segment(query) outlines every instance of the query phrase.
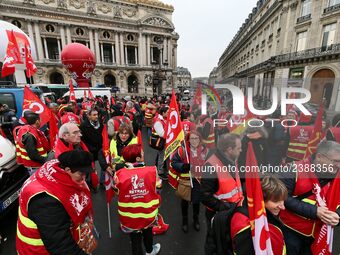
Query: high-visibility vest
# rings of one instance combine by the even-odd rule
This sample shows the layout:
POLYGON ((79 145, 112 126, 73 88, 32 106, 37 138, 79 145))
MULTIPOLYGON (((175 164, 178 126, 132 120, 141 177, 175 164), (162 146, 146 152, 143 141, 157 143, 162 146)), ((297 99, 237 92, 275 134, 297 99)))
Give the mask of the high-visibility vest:
MULTIPOLYGON (((233 216, 232 217, 230 225, 230 233, 233 245, 234 247, 235 243, 235 237, 239 234, 246 230, 251 228, 249 217, 240 212, 235 212, 233 216)), ((286 253, 286 248, 282 231, 278 227, 274 225, 269 223, 268 225, 273 254, 278 255, 285 255, 286 253)), ((253 250, 247 252, 249 252, 250 255, 253 251, 253 250)))
MULTIPOLYGON (((117 145, 117 141, 113 139, 112 138, 110 145, 110 149, 111 157, 114 161, 114 163, 123 163, 124 161, 123 157, 118 155, 117 145)), ((129 143, 128 145, 134 144, 138 144, 138 140, 137 137, 133 137, 129 143)))
POLYGON ((180 173, 175 170, 172 166, 172 160, 176 153, 180 156, 182 162, 184 163, 188 163, 186 159, 185 153, 185 149, 181 146, 171 155, 170 156, 170 160, 168 178, 168 183, 176 190, 179 184, 179 179, 188 179, 190 178, 190 174, 188 173, 180 173))
POLYGON ((203 127, 208 123, 210 124, 210 128, 209 133, 207 138, 203 139, 202 140, 202 141, 206 146, 209 150, 210 149, 215 147, 215 138, 214 127, 212 119, 210 117, 206 117, 201 124, 203 127))
MULTIPOLYGON (((309 219, 299 215, 287 209, 281 211, 279 216, 283 223, 289 228, 305 236, 314 236, 315 227, 318 220, 313 219, 309 219)), ((296 182, 294 191, 292 194, 293 198, 306 193, 309 191, 314 189, 314 184, 320 185, 317 178, 314 173, 310 171, 306 172, 301 172, 297 171, 296 182)), ((318 204, 316 203, 316 197, 314 193, 308 197, 304 198, 301 201, 314 205, 318 204)), ((295 163, 299 170, 299 164, 301 167, 305 167, 305 165, 311 165, 310 159, 306 159, 295 163)), ((328 184, 321 188, 322 192, 326 195, 329 188, 329 184, 328 184)))
POLYGON ((225 167, 218 157, 214 154, 207 159, 207 163, 211 165, 216 167, 216 170, 218 179, 219 187, 215 194, 214 193, 214 197, 222 201, 228 202, 231 203, 237 203, 243 200, 243 194, 240 179, 238 178, 234 179, 229 173, 228 171, 217 171, 218 167, 222 168, 225 167))
POLYGON ((330 133, 331 132, 337 143, 340 143, 340 127, 331 127, 333 128, 329 128, 330 133))
POLYGON ((26 150, 22 141, 22 139, 25 134, 29 134, 33 135, 36 141, 36 148, 40 156, 47 157, 47 154, 50 149, 50 145, 46 137, 43 133, 43 132, 35 128, 30 125, 26 125, 19 128, 15 137, 16 149, 17 163, 20 164, 24 165, 26 167, 40 167, 42 164, 38 162, 31 160, 26 150))
MULTIPOLYGON (((28 207, 29 203, 33 197, 41 193, 45 193, 53 197, 59 201, 66 208, 62 201, 66 201, 62 197, 61 193, 57 190, 53 192, 47 191, 45 186, 43 186, 36 178, 33 174, 25 183, 22 190, 20 194, 19 205, 18 221, 17 228, 16 245, 17 253, 20 255, 48 255, 50 254, 45 247, 39 231, 35 222, 31 220, 28 216, 28 207)), ((72 216, 69 214, 72 222, 70 230, 75 241, 77 244, 80 240, 80 235, 84 235, 83 234, 80 227, 84 222, 90 218, 92 223, 92 216, 90 216, 92 208, 92 203, 85 204, 80 202, 83 207, 82 212, 78 215, 75 211, 72 216)))
POLYGON ((287 157, 291 158, 298 161, 303 159, 305 155, 309 140, 311 138, 314 127, 312 126, 297 126, 295 127, 290 127, 289 131, 290 133, 290 141, 287 152, 287 157))
POLYGON ((152 225, 154 222, 158 213, 158 208, 160 204, 160 198, 156 191, 157 168, 154 166, 146 166, 144 167, 138 167, 130 169, 124 168, 117 171, 115 176, 116 186, 119 190, 118 201, 118 213, 122 227, 134 230, 138 230, 146 228, 152 225))

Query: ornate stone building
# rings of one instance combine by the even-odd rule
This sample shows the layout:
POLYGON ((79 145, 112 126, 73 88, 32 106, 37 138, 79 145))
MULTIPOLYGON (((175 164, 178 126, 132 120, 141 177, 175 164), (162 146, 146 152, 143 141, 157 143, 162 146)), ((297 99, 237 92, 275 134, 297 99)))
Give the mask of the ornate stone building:
POLYGON ((25 31, 36 45, 37 58, 36 63, 38 71, 34 78, 34 83, 57 84, 64 84, 68 82, 70 76, 62 65, 60 59, 61 52, 64 46, 70 43, 75 42, 84 44, 95 53, 97 65, 91 80, 91 85, 104 84, 109 87, 118 86, 121 93, 133 93, 144 94, 161 93, 176 79, 175 72, 177 65, 177 41, 179 37, 175 30, 172 20, 173 7, 156 0, 69 0, 0 0, 0 19, 10 22, 25 31))
POLYGON ((249 15, 220 58, 216 69, 211 72, 210 79, 220 83, 225 82, 230 82, 238 85, 246 91, 246 87, 253 87, 255 95, 265 101, 270 99, 272 87, 291 86, 303 87, 309 89, 312 95, 311 102, 318 104, 324 99, 328 110, 340 110, 340 60, 340 0, 259 0, 257 5, 249 15))
POLYGON ((177 89, 181 92, 190 88, 192 82, 191 78, 191 74, 187 68, 181 67, 177 67, 177 78, 176 85, 177 89))

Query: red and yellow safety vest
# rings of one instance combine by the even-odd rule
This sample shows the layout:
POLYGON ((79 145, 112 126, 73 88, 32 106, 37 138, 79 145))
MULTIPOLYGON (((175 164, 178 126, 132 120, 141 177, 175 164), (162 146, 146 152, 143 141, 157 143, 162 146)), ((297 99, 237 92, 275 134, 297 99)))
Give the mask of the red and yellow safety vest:
POLYGON ((340 127, 331 127, 333 128, 329 128, 330 133, 331 132, 337 143, 340 143, 340 127))
POLYGON ((202 140, 202 141, 206 146, 209 150, 210 149, 215 147, 215 138, 214 127, 212 119, 210 117, 206 117, 201 124, 203 127, 208 123, 210 124, 210 128, 209 133, 207 138, 203 139, 202 140))
POLYGON ((309 140, 311 139, 312 134, 314 127, 312 126, 295 126, 297 127, 292 127, 289 129, 290 135, 290 141, 287 152, 287 157, 291 158, 298 161, 303 159, 305 155, 309 140))
POLYGON ((133 230, 138 230, 146 228, 152 225, 154 222, 158 213, 158 208, 160 204, 160 198, 156 191, 157 168, 154 166, 147 166, 143 167, 138 167, 130 169, 124 168, 117 171, 115 176, 116 186, 119 190, 118 201, 118 210, 121 226, 133 230))
MULTIPOLYGON (((280 218, 284 224, 291 229, 305 236, 314 236, 315 227, 318 220, 306 218, 286 209, 280 212, 280 218)), ((319 182, 315 174, 310 171, 302 172, 297 171, 296 182, 295 188, 292 196, 295 197, 306 193, 309 191, 314 189, 314 185, 317 184, 320 186, 319 182)), ((302 199, 302 201, 313 205, 317 205, 315 193, 312 193, 312 195, 302 199)), ((310 159, 306 159, 295 163, 298 169, 301 168, 301 169, 306 167, 306 165, 311 165, 310 159)), ((326 195, 329 188, 329 184, 328 184, 321 188, 321 192, 326 195)))
POLYGON ((26 167, 40 167, 42 164, 38 162, 31 160, 26 150, 22 141, 22 139, 25 134, 29 134, 33 135, 36 141, 36 148, 40 156, 47 157, 47 154, 50 149, 50 144, 47 139, 43 132, 34 127, 30 125, 26 125, 21 127, 20 127, 17 132, 17 136, 15 133, 16 153, 17 159, 17 163, 20 164, 24 165, 26 167))
MULTIPOLYGON (((250 230, 251 225, 250 224, 249 217, 240 212, 236 212, 232 217, 230 227, 230 232, 233 245, 234 248, 235 244, 235 237, 242 232, 248 229, 250 230)), ((286 250, 283 233, 282 232, 278 227, 274 225, 269 223, 268 225, 269 229, 270 237, 273 253, 273 254, 278 255, 284 255, 286 254, 286 250)), ((254 253, 252 249, 249 253, 249 254, 254 253)))
POLYGON ((85 235, 92 235, 93 231, 87 232, 93 226, 91 194, 86 184, 81 187, 77 187, 66 172, 58 166, 59 162, 57 160, 53 160, 46 163, 33 175, 26 181, 20 194, 19 203, 19 209, 16 242, 16 248, 19 255, 46 255, 51 254, 46 250, 37 226, 28 216, 28 209, 29 203, 33 197, 41 193, 45 193, 57 199, 64 207, 70 217, 72 222, 70 231, 76 243, 79 243, 85 235), (57 178, 59 182, 52 181, 57 178), (61 185, 66 182, 68 184, 61 185))
POLYGON ((215 194, 214 193, 214 197, 222 201, 228 202, 231 203, 237 203, 243 200, 243 194, 241 184, 239 177, 233 178, 228 171, 218 171, 218 166, 222 169, 226 167, 214 153, 207 161, 207 163, 211 165, 216 167, 216 170, 218 178, 219 187, 215 194))

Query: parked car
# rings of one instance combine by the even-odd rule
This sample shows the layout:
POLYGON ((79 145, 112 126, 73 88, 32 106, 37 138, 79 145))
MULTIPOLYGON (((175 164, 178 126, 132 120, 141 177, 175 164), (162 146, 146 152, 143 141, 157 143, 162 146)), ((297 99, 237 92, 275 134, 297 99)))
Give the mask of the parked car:
POLYGON ((21 165, 18 165, 16 161, 16 156, 15 145, 13 144, 7 139, 0 135, 0 219, 4 217, 12 208, 17 206, 17 200, 19 196, 20 191, 23 184, 29 176, 27 169, 21 165))

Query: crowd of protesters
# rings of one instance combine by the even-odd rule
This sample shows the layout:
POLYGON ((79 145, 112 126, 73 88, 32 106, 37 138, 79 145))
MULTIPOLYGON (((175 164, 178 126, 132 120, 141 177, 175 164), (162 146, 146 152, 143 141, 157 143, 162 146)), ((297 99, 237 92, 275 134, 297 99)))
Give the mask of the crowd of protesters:
POLYGON ((189 203, 193 208, 193 228, 200 232, 200 205, 204 204, 207 226, 206 241, 204 246, 205 254, 255 254, 248 208, 245 172, 200 171, 205 167, 238 168, 246 167, 249 144, 251 144, 259 167, 266 166, 285 166, 289 169, 320 168, 325 171, 291 171, 284 176, 282 172, 272 173, 260 173, 264 204, 268 219, 271 243, 273 254, 312 254, 314 239, 323 223, 333 226, 339 225, 340 210, 331 210, 325 203, 340 165, 340 114, 335 115, 331 123, 323 122, 322 136, 311 155, 305 156, 315 123, 313 119, 305 120, 292 108, 286 116, 271 116, 298 122, 298 126, 289 128, 281 126, 279 119, 270 127, 260 125, 260 119, 255 120, 238 135, 226 124, 214 125, 214 119, 228 119, 233 116, 225 104, 218 109, 211 104, 206 115, 202 115, 199 106, 178 102, 185 138, 180 147, 168 158, 164 158, 165 143, 170 100, 170 96, 156 96, 152 98, 127 96, 123 98, 106 98, 83 99, 78 102, 67 102, 62 100, 48 105, 57 119, 59 128, 58 139, 53 146, 49 146, 49 127, 41 127, 39 114, 26 110, 22 119, 23 123, 14 128, 13 135, 17 151, 17 161, 29 169, 31 176, 24 186, 21 194, 17 238, 17 250, 19 254, 91 254, 97 245, 93 228, 91 195, 88 186, 96 193, 100 185, 105 185, 105 172, 114 177, 114 188, 118 194, 118 212, 122 231, 130 235, 133 255, 156 254, 160 251, 160 244, 153 244, 153 227, 159 221, 160 191, 161 183, 167 181, 176 191, 181 200, 179 207, 182 217, 182 231, 189 233, 189 220, 188 215, 189 203), (156 151, 153 166, 145 166, 143 157, 150 157, 142 147, 149 144, 156 151), (109 144, 110 162, 103 146, 107 137, 109 144), (145 140, 144 144, 137 138, 143 130, 145 140), (139 193, 142 186, 148 191, 144 194, 139 193), (75 233, 78 226, 82 231, 75 233), (73 193, 72 200, 66 200, 73 193))

